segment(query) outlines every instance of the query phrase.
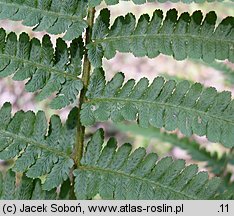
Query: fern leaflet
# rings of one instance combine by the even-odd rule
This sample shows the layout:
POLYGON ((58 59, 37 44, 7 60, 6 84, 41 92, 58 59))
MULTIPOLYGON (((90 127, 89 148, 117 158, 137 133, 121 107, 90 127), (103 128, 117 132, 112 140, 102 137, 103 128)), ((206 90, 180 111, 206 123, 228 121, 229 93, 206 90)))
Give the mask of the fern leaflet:
POLYGON ((33 1, 29 0, 0 0, 0 19, 9 19, 17 21, 23 21, 22 24, 34 27, 34 31, 42 31, 46 30, 49 34, 60 34, 66 32, 64 39, 67 40, 72 40, 80 36, 85 28, 87 27, 87 22, 82 18, 85 18, 87 13, 87 0, 65 0, 61 1, 55 0, 49 0, 45 1, 37 0, 33 1))
POLYGON ((183 60, 188 57, 196 59, 202 59, 206 62, 211 62, 216 59, 221 60, 227 59, 232 62, 234 62, 234 17, 228 17, 225 19, 215 28, 217 16, 216 16, 215 12, 209 12, 206 16, 204 20, 201 11, 194 12, 191 16, 187 13, 182 13, 178 19, 177 11, 174 9, 169 10, 164 20, 163 19, 163 13, 160 9, 155 11, 151 20, 147 14, 141 16, 136 25, 136 19, 134 15, 130 13, 125 16, 126 17, 121 16, 116 19, 113 25, 109 29, 109 22, 110 14, 108 10, 104 8, 101 12, 94 25, 92 38, 93 42, 88 44, 89 54, 89 59, 95 67, 101 67, 103 56, 109 59, 115 57, 116 51, 123 52, 131 52, 135 56, 139 57, 146 56, 152 58, 157 56, 161 53, 167 55, 172 56, 177 60, 183 60))
POLYGON ((39 40, 34 38, 30 41, 28 36, 25 32, 20 35, 18 41, 15 33, 6 34, 4 29, 0 29, 0 77, 5 77, 14 74, 13 79, 16 80, 24 80, 30 78, 26 86, 26 90, 30 92, 34 92, 41 89, 40 93, 37 97, 37 99, 42 100, 49 96, 54 92, 57 92, 57 97, 52 100, 51 105, 52 108, 59 109, 68 105, 74 102, 79 92, 83 87, 82 81, 78 77, 81 72, 81 63, 84 51, 82 39, 80 38, 73 40, 69 48, 68 49, 64 40, 58 38, 55 52, 54 50, 49 35, 44 36, 41 44, 39 40))
POLYGON ((56 197, 56 190, 54 189, 50 191, 43 191, 41 185, 40 180, 33 180, 29 178, 24 175, 22 177, 20 180, 20 185, 16 184, 16 174, 10 170, 4 175, 4 174, 0 172, 0 185, 1 183, 0 190, 0 200, 34 200, 38 199, 43 200, 47 200, 52 199, 53 201, 56 197))
POLYGON ((35 115, 32 111, 25 112, 21 111, 18 112, 11 118, 11 105, 6 102, 0 111, 1 126, 0 124, 0 159, 5 160, 15 158, 15 164, 12 170, 19 172, 26 172, 27 177, 36 178, 44 176, 45 180, 43 185, 43 189, 50 190, 60 185, 64 181, 68 179, 70 169, 73 165, 73 161, 70 156, 71 154, 74 142, 74 137, 76 133, 76 128, 74 120, 77 115, 77 109, 74 108, 70 113, 66 125, 62 126, 61 121, 58 116, 54 115, 51 117, 49 129, 47 129, 47 123, 44 112, 40 111, 35 115))
MULTIPOLYGON (((162 3, 167 2, 174 2, 172 3, 181 2, 186 3, 188 4, 193 2, 196 3, 213 2, 217 2, 217 1, 219 2, 224 0, 104 0, 104 2, 108 5, 112 5, 117 4, 122 1, 131 1, 136 4, 143 4, 147 2, 149 3, 154 2, 162 3)), ((89 3, 90 7, 94 7, 101 4, 102 0, 90 0, 89 3)), ((234 0, 229 0, 232 1, 234 0)))
POLYGON ((197 173, 197 166, 195 165, 185 166, 185 162, 182 160, 173 161, 171 157, 167 157, 157 161, 158 159, 157 154, 151 153, 146 156, 146 152, 144 148, 140 148, 131 153, 132 148, 130 144, 125 144, 118 148, 115 139, 111 138, 104 147, 103 144, 103 132, 100 128, 93 136, 88 144, 87 143, 86 151, 81 161, 81 165, 74 172, 76 177, 75 182, 75 191, 78 199, 90 199, 98 193, 104 199, 191 199, 213 199, 220 184, 220 180, 216 178, 209 180, 207 173, 203 172, 197 173))
POLYGON ((175 134, 170 134, 163 132, 162 133, 159 129, 153 128, 142 128, 137 125, 133 124, 129 125, 119 124, 118 123, 117 128, 125 132, 130 132, 137 135, 141 135, 146 137, 149 138, 154 138, 163 142, 166 142, 174 146, 176 146, 182 149, 186 150, 187 153, 191 156, 192 160, 206 162, 206 167, 210 169, 213 174, 219 175, 222 173, 225 167, 226 163, 234 164, 233 163, 233 162, 228 156, 226 153, 221 156, 220 157, 216 151, 212 153, 195 141, 187 138, 180 138, 175 134))
POLYGON ((211 142, 219 142, 223 144, 227 147, 234 147, 234 102, 231 98, 231 93, 226 91, 218 93, 216 89, 212 87, 208 88, 204 88, 201 84, 197 83, 192 85, 187 81, 183 81, 177 84, 172 80, 166 81, 161 77, 155 78, 150 87, 148 79, 142 78, 136 85, 134 80, 130 80, 123 85, 124 77, 123 73, 117 73, 112 80, 106 83, 103 69, 95 69, 92 75, 86 96, 88 100, 83 104, 81 114, 81 120, 83 124, 87 126, 93 124, 97 121, 105 121, 111 119, 116 122, 125 120, 132 121, 137 119, 138 123, 142 127, 148 128, 150 125, 157 128, 163 127, 167 130, 171 131, 177 128, 185 135, 188 136, 195 134, 202 136, 206 135, 211 142))

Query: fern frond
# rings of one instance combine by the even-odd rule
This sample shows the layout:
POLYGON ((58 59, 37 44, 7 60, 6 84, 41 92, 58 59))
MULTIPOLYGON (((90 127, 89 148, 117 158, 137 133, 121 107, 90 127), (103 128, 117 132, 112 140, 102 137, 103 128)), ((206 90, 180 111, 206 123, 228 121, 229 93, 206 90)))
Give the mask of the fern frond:
POLYGON ((89 199, 98 194, 104 199, 184 199, 213 199, 219 185, 220 185, 220 181, 217 177, 210 180, 209 181, 207 173, 203 172, 197 173, 197 166, 195 165, 185 166, 185 162, 182 160, 173 161, 171 157, 167 157, 157 161, 158 159, 157 155, 153 153, 146 155, 146 152, 144 148, 140 148, 131 153, 132 148, 130 144, 125 144, 118 148, 115 139, 111 138, 104 147, 103 144, 103 132, 100 128, 93 136, 88 144, 80 165, 74 172, 76 177, 75 182, 75 191, 78 199, 89 199))
POLYGON ((137 125, 133 124, 129 125, 119 124, 118 123, 117 128, 125 132, 130 132, 137 135, 141 135, 150 138, 154 138, 163 142, 166 142, 172 145, 180 148, 184 150, 191 156, 192 160, 204 162, 206 162, 206 167, 210 169, 212 173, 218 175, 223 172, 223 171, 225 164, 229 162, 228 154, 224 154, 220 157, 216 151, 212 153, 195 141, 187 138, 180 138, 175 134, 170 134, 163 132, 162 133, 159 129, 150 127, 151 128, 142 128, 137 125))
MULTIPOLYGON (((233 194, 234 195, 234 184, 232 177, 233 174, 230 172, 226 172, 228 173, 224 173, 224 175, 222 177, 222 184, 220 186, 220 191, 223 192, 228 191, 232 191, 233 193, 233 194)), ((233 200, 234 198, 233 196, 233 200)))
POLYGON ((55 50, 54 51, 49 35, 44 36, 41 44, 39 40, 34 38, 31 41, 25 32, 20 35, 18 41, 16 34, 12 32, 7 35, 4 29, 0 29, 0 77, 5 77, 14 74, 13 79, 16 80, 22 80, 29 79, 26 85, 26 90, 30 92, 34 92, 38 90, 41 90, 40 94, 36 97, 40 100, 44 99, 49 96, 54 92, 58 93, 57 96, 50 104, 52 108, 59 109, 64 107, 74 102, 75 101, 79 91, 83 88, 82 82, 78 76, 81 72, 81 63, 83 56, 84 49, 82 40, 81 38, 73 40, 69 48, 68 49, 64 40, 58 38, 55 50))
POLYGON ((96 69, 92 75, 86 96, 88 100, 83 104, 81 114, 81 120, 83 124, 87 126, 93 124, 97 121, 105 121, 111 119, 116 122, 125 120, 132 121, 137 119, 140 126, 147 128, 151 126, 158 128, 164 127, 167 130, 171 131, 177 128, 185 135, 188 136, 195 134, 202 136, 206 135, 211 142, 219 142, 228 147, 234 146, 234 102, 231 98, 231 93, 226 91, 218 93, 216 89, 212 87, 208 88, 204 88, 201 84, 197 83, 192 85, 187 81, 182 81, 177 84, 173 80, 166 81, 161 77, 155 78, 150 87, 148 79, 142 78, 139 82, 135 84, 135 80, 130 80, 124 84, 124 75, 121 73, 117 73, 112 80, 106 83, 103 69, 96 69))
POLYGON ((23 21, 22 24, 26 26, 32 26, 34 31, 46 31, 51 34, 57 34, 66 33, 64 37, 65 40, 72 40, 80 36, 85 28, 88 26, 84 18, 87 14, 87 0, 72 0, 74 1, 66 0, 61 1, 55 0, 43 1, 37 0, 33 1, 27 0, 0 0, 0 19, 8 19, 16 21, 23 21))
POLYGON ((214 199, 218 200, 234 200, 234 194, 233 190, 228 190, 223 193, 219 195, 214 199))
POLYGON ((39 199, 44 200, 53 199, 53 201, 56 197, 56 190, 54 189, 50 191, 43 191, 41 185, 40 180, 33 180, 29 178, 24 175, 22 177, 19 184, 16 183, 16 175, 13 171, 9 170, 4 176, 0 171, 0 200, 32 200, 39 199))
POLYGON ((44 112, 40 111, 35 115, 32 111, 25 112, 21 111, 18 112, 11 118, 11 105, 6 102, 0 111, 1 126, 0 124, 0 159, 4 160, 15 159, 15 163, 13 170, 17 172, 26 172, 27 177, 34 178, 38 178, 42 176, 46 179, 43 185, 43 189, 50 190, 58 186, 64 181, 68 179, 70 169, 73 165, 73 161, 70 156, 73 147, 76 128, 74 121, 77 115, 77 109, 74 108, 70 113, 66 124, 62 126, 61 121, 58 116, 54 115, 51 118, 49 128, 47 128, 47 121, 44 112))
POLYGON ((165 18, 163 18, 163 13, 160 9, 155 11, 151 20, 147 14, 142 15, 136 25, 136 19, 134 15, 130 13, 125 16, 126 17, 121 16, 116 19, 113 25, 109 27, 110 12, 106 9, 101 11, 101 12, 94 25, 92 38, 93 42, 88 45, 89 53, 89 58, 92 64, 96 67, 101 67, 103 56, 109 59, 114 58, 116 51, 123 52, 131 52, 133 55, 138 57, 147 56, 151 58, 158 56, 160 53, 166 55, 172 56, 177 60, 182 60, 188 57, 196 59, 201 59, 207 62, 211 62, 216 59, 221 60, 227 59, 232 62, 234 62, 234 29, 234 17, 227 17, 215 28, 217 16, 216 16, 215 12, 209 12, 204 19, 201 11, 194 12, 191 16, 187 13, 182 13, 178 19, 177 11, 174 8, 168 11, 165 18))
MULTIPOLYGON (((149 2, 149 3, 152 2, 160 2, 158 3, 171 2, 175 3, 178 2, 182 2, 188 4, 193 2, 196 3, 213 2, 219 2, 224 0, 104 0, 104 2, 108 5, 113 5, 117 4, 122 1, 131 1, 136 4, 143 4, 149 2)), ((90 0, 89 2, 89 6, 94 7, 101 4, 102 0, 90 0)), ((230 0, 230 1, 234 1, 234 0, 230 0)))

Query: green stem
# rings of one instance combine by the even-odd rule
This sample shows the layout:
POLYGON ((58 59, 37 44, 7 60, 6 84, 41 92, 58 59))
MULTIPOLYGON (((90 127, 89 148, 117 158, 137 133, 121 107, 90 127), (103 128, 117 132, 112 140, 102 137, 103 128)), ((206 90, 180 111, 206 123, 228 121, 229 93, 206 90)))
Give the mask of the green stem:
MULTIPOLYGON (((79 116, 78 114, 77 127, 77 132, 76 143, 74 147, 73 156, 74 162, 75 160, 75 165, 78 166, 80 165, 80 161, 82 157, 83 151, 84 136, 85 132, 85 127, 81 124, 80 115, 79 116)), ((85 102, 86 98, 85 96, 89 82, 90 76, 91 64, 88 58, 88 54, 87 49, 85 51, 83 67, 82 79, 84 87, 83 88, 81 92, 79 101, 79 105, 78 110, 79 108, 79 114, 83 103, 85 102)), ((94 20, 95 10, 94 8, 90 8, 88 14, 87 20, 88 24, 88 29, 87 27, 86 32, 85 45, 89 44, 91 40, 92 30, 94 20)))
MULTIPOLYGON (((87 88, 89 83, 91 67, 91 64, 88 58, 88 53, 87 49, 85 49, 82 78, 83 84, 84 86, 80 94, 78 109, 77 130, 76 141, 72 155, 72 157, 74 161, 74 165, 72 171, 77 168, 80 164, 81 159, 83 154, 84 143, 85 127, 81 124, 80 115, 81 108, 86 99, 85 95, 86 95, 87 88)), ((85 42, 85 46, 91 42, 92 33, 92 29, 94 21, 95 12, 95 8, 90 8, 88 12, 87 20, 88 26, 86 30, 85 42)), ((71 184, 72 182, 71 188, 70 199, 75 199, 74 190, 74 177, 72 173, 71 176, 71 184)))

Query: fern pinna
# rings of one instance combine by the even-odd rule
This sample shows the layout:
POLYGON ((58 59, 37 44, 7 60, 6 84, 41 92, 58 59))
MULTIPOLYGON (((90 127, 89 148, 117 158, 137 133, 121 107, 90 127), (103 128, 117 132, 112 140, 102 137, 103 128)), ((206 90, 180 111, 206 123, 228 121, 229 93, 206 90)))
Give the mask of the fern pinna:
MULTIPOLYGON (((0 19, 9 19, 15 21, 22 21, 23 25, 33 27, 32 31, 44 31, 48 33, 42 39, 32 38, 25 32, 18 35, 14 32, 7 32, 4 28, 0 28, 0 77, 11 76, 13 80, 26 81, 25 90, 36 93, 37 100, 50 99, 50 108, 59 109, 70 106, 71 110, 64 124, 58 115, 53 115, 47 120, 45 111, 24 111, 12 112, 12 105, 8 102, 4 103, 0 109, 0 158, 11 165, 0 173, 0 199, 94 199, 98 195, 103 199, 234 199, 233 184, 228 166, 234 164, 232 149, 234 145, 234 104, 230 91, 219 92, 213 87, 205 87, 201 84, 183 80, 179 82, 161 77, 156 77, 153 81, 143 78, 137 82, 132 79, 125 81, 124 73, 118 72, 108 82, 105 76, 106 71, 103 66, 103 58, 111 59, 119 52, 127 52, 139 57, 154 58, 161 54, 171 56, 176 60, 194 59, 222 71, 230 78, 229 84, 232 84, 232 68, 219 61, 234 62, 234 18, 230 16, 217 22, 218 17, 214 11, 204 14, 200 11, 178 13, 176 9, 165 11, 157 9, 157 3, 167 2, 158 0, 131 0, 135 4, 151 3, 155 9, 152 15, 144 14, 137 19, 131 12, 113 19, 107 5, 117 5, 121 0, 106 0, 102 3, 107 6, 95 15, 102 0, 67 0, 63 1, 49 0, 0 0, 0 19), (98 127, 89 139, 85 131, 86 127, 109 121, 127 123, 125 131, 132 130, 134 120, 141 127, 140 132, 149 131, 159 140, 168 142, 172 145, 185 149, 194 161, 204 161, 208 172, 200 171, 197 164, 186 165, 184 160, 170 157, 160 157, 154 152, 149 153, 142 147, 135 149, 128 143, 119 145, 113 136, 106 141, 104 130, 98 127), (210 142, 220 143, 226 150, 224 154, 214 153, 203 147, 193 138, 188 138, 195 134, 206 137, 210 142), (178 131, 187 137, 178 138, 177 134, 169 134, 164 131, 174 131, 178 131), (52 44, 51 35, 59 35, 56 44, 52 44)), ((202 3, 206 0, 182 0, 182 3, 202 3)))

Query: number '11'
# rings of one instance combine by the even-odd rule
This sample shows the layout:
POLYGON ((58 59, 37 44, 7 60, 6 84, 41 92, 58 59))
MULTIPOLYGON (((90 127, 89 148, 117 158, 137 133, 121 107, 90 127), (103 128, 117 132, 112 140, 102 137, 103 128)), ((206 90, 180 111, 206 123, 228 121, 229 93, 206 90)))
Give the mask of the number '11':
POLYGON ((221 212, 228 212, 228 204, 225 205, 223 204, 220 205, 221 209, 221 212))

